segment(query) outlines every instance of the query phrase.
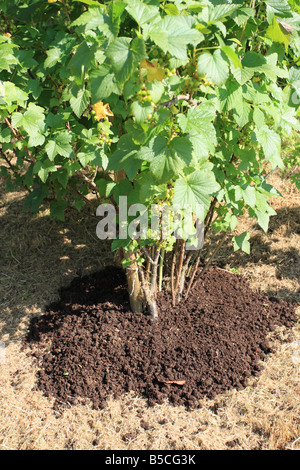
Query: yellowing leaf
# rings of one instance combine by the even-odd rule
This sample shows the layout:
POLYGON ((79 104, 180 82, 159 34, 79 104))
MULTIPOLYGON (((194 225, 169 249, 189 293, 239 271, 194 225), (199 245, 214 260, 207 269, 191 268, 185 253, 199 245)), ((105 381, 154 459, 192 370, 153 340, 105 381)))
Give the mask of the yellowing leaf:
POLYGON ((154 80, 161 81, 163 80, 165 76, 165 72, 163 68, 159 67, 159 66, 158 62, 153 62, 153 63, 145 59, 141 62, 141 67, 146 69, 147 71, 148 69, 147 78, 148 82, 150 82, 154 80))
POLYGON ((109 106, 109 104, 103 104, 103 102, 101 100, 93 105, 93 111, 95 112, 95 116, 98 121, 103 120, 101 119, 106 119, 107 116, 114 116, 114 115, 110 109, 109 106))
POLYGON ((290 29, 287 24, 283 22, 279 23, 276 18, 275 16, 272 22, 268 28, 266 34, 266 36, 272 40, 272 41, 282 43, 285 45, 286 52, 288 52, 288 49, 290 41, 291 36, 290 33, 290 29))
POLYGON ((156 70, 156 69, 155 65, 151 64, 153 63, 151 62, 146 59, 143 59, 141 63, 141 67, 149 70, 156 70))

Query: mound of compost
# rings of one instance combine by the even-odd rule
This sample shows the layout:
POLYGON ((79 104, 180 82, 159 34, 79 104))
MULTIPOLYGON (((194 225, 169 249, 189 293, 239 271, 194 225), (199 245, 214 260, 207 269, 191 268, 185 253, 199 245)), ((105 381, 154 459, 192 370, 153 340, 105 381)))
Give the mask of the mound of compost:
POLYGON ((55 397, 55 407, 89 400, 94 408, 104 408, 108 396, 119 397, 124 393, 131 391, 148 399, 149 406, 167 399, 174 405, 183 405, 190 409, 197 407, 200 399, 206 396, 211 398, 232 388, 240 389, 245 387, 250 376, 258 374, 262 367, 262 361, 271 350, 266 338, 276 325, 290 327, 296 322, 295 305, 252 291, 243 277, 214 267, 209 268, 203 279, 191 293, 188 299, 173 308, 170 294, 160 293, 157 298, 160 314, 159 322, 155 325, 147 314, 133 314, 130 310, 124 273, 120 268, 108 267, 102 271, 82 278, 75 278, 69 286, 61 290, 59 301, 50 305, 44 315, 32 319, 26 341, 39 364, 37 387, 50 397, 55 397))

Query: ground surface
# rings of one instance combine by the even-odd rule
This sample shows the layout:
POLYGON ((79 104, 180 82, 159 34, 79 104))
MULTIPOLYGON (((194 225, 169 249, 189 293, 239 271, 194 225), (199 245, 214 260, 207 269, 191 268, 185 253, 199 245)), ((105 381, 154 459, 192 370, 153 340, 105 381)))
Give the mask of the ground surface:
MULTIPOLYGON (((24 193, 16 192, 2 196, 0 211, 0 311, 1 339, 5 344, 6 361, 0 365, 0 444, 3 449, 243 449, 300 449, 300 423, 299 384, 300 362, 300 332, 299 323, 292 327, 279 326, 268 339, 274 351, 266 356, 260 355, 262 369, 258 377, 249 377, 246 387, 224 391, 220 389, 214 398, 200 398, 201 408, 187 411, 184 404, 173 406, 164 400, 149 407, 148 400, 132 391, 116 399, 109 398, 103 410, 95 409, 92 402, 75 404, 62 410, 55 409, 55 397, 46 397, 42 390, 36 389, 38 373, 43 361, 38 362, 21 347, 32 319, 44 313, 49 302, 57 302, 59 287, 70 285, 71 279, 98 271, 111 263, 110 248, 95 237, 95 221, 91 218, 87 220, 69 213, 65 223, 52 222, 49 218, 48 209, 36 216, 21 212, 24 193)), ((247 229, 251 232, 252 256, 232 252, 231 244, 226 245, 216 261, 223 268, 243 275, 253 289, 285 301, 299 302, 300 280, 299 248, 300 244, 300 228, 299 192, 278 174, 273 174, 272 181, 286 198, 274 200, 273 206, 279 215, 271 219, 270 234, 264 234, 253 222, 242 219, 239 228, 240 233, 247 229)), ((178 378, 187 380, 184 386, 174 384, 159 386, 159 392, 172 385, 183 392, 188 383, 186 375, 178 378)), ((271 311, 266 305, 265 317, 257 314, 262 326, 271 311)), ((173 379, 172 369, 161 378, 173 379)), ((219 334, 225 331, 223 324, 219 334)), ((259 346, 258 353, 264 352, 259 346)), ((61 377, 69 378, 70 374, 61 377)))
POLYGON ((62 291, 60 301, 52 304, 45 315, 33 318, 24 345, 30 344, 39 363, 38 388, 56 399, 55 408, 59 409, 64 404, 83 402, 89 400, 94 408, 103 408, 110 397, 122 399, 124 392, 132 392, 147 399, 149 406, 167 400, 175 405, 184 405, 189 409, 201 406, 201 398, 207 397, 211 398, 232 388, 240 389, 246 386, 250 376, 258 374, 262 367, 260 362, 270 350, 266 337, 275 325, 293 327, 296 320, 295 305, 251 291, 242 276, 212 267, 192 291, 188 299, 173 308, 171 295, 164 293, 159 294, 158 301, 160 315, 158 323, 154 325, 149 315, 131 313, 126 286, 126 278, 122 269, 110 267, 92 275, 74 279, 70 286, 62 291))

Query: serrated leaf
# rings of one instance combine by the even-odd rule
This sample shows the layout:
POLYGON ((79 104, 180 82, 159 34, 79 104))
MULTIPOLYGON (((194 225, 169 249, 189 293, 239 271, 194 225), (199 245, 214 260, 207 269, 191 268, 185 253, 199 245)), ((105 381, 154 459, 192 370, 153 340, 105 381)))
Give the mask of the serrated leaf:
POLYGON ((92 72, 90 76, 89 91, 90 89, 91 95, 92 103, 95 103, 101 100, 106 99, 113 93, 118 95, 122 92, 118 84, 117 84, 115 76, 108 67, 103 65, 97 69, 92 72))
POLYGON ((54 217, 61 221, 64 221, 65 219, 64 213, 66 208, 68 204, 66 201, 62 200, 58 201, 54 201, 50 203, 50 216, 53 217, 54 217))
POLYGON ((200 105, 200 107, 195 107, 188 110, 187 114, 177 114, 177 120, 182 132, 187 133, 191 135, 196 135, 200 133, 205 133, 209 123, 215 118, 216 114, 216 110, 214 104, 210 102, 207 102, 200 105))
POLYGON ((26 101, 28 100, 28 94, 23 90, 22 90, 13 83, 12 82, 4 81, 5 82, 0 83, 1 87, 0 94, 0 100, 4 100, 6 104, 11 104, 15 102, 26 101))
POLYGON ((219 186, 212 171, 197 171, 185 178, 180 178, 175 182, 173 203, 180 208, 184 209, 184 205, 190 205, 195 213, 196 211, 196 205, 198 204, 204 207, 204 214, 206 214, 209 208, 211 200, 211 195, 219 189, 219 186))
POLYGON ((17 112, 12 114, 12 127, 22 127, 29 135, 38 134, 44 129, 45 121, 44 109, 42 107, 38 106, 33 103, 29 103, 28 107, 24 114, 17 112))
POLYGON ((48 156, 49 160, 53 161, 56 155, 58 154, 64 157, 69 158, 72 151, 72 148, 69 142, 70 142, 70 136, 66 133, 62 134, 58 134, 54 139, 49 140, 45 147, 45 150, 48 156))
POLYGON ((258 224, 266 233, 268 232, 270 217, 270 215, 264 212, 260 211, 256 209, 255 212, 258 224))
POLYGON ((274 169, 277 165, 280 169, 284 167, 281 157, 281 140, 280 136, 266 125, 265 125, 260 128, 255 130, 255 133, 258 141, 262 146, 266 158, 271 164, 274 169))
POLYGON ((266 0, 268 14, 269 12, 274 13, 276 16, 286 18, 291 17, 293 16, 289 5, 287 1, 285 0, 268 0, 267 2, 266 0))
POLYGON ((145 44, 142 38, 137 38, 133 39, 126 37, 119 37, 111 43, 106 52, 107 56, 110 60, 117 79, 121 83, 123 83, 129 79, 132 74, 136 69, 138 65, 146 56, 145 44))
POLYGON ((283 43, 287 52, 288 52, 289 42, 290 44, 291 35, 278 21, 276 17, 274 17, 272 22, 268 28, 266 33, 266 37, 270 38, 273 42, 283 43))
POLYGON ((108 103, 104 104, 103 103, 101 100, 93 105, 93 110, 95 113, 95 118, 99 121, 105 119, 107 119, 107 116, 114 116, 114 115, 110 109, 109 105, 108 103))
POLYGON ((47 69, 51 68, 58 63, 60 59, 62 54, 61 49, 58 47, 54 47, 45 52, 47 53, 47 57, 44 62, 44 68, 47 69))
POLYGON ((134 101, 131 105, 131 111, 134 116, 137 123, 141 123, 146 120, 147 120, 149 114, 152 114, 154 109, 148 101, 148 105, 147 102, 143 103, 138 101, 134 101))
POLYGON ((214 54, 206 53, 200 55, 198 61, 198 75, 206 75, 207 80, 212 81, 216 86, 221 86, 225 83, 229 76, 229 65, 226 59, 225 54, 219 49, 214 52, 214 54))
POLYGON ((33 134, 29 136, 28 145, 29 149, 31 147, 35 147, 43 145, 45 141, 45 139, 44 135, 37 133, 38 134, 33 134))
POLYGON ((130 0, 127 5, 126 9, 130 16, 132 16, 137 23, 141 26, 145 24, 154 20, 159 16, 159 8, 154 5, 148 5, 143 2, 139 0, 130 0))
POLYGON ((186 166, 188 166, 192 159, 192 150, 193 150, 191 142, 186 137, 176 137, 169 143, 167 137, 159 135, 150 140, 148 147, 142 147, 137 154, 137 158, 150 162, 150 170, 155 178, 157 183, 164 183, 176 175, 186 166))
POLYGON ((117 146, 117 150, 110 156, 108 166, 108 170, 120 170, 124 169, 127 175, 130 180, 134 179, 141 165, 141 161, 137 157, 137 153, 140 147, 135 144, 129 134, 124 134, 119 140, 117 146))
POLYGON ((73 75, 81 80, 86 72, 95 62, 94 53, 95 55, 95 48, 93 47, 90 48, 86 41, 83 41, 76 49, 75 53, 72 57, 68 65, 70 70, 73 75))
POLYGON ((254 186, 248 185, 248 186, 244 188, 244 187, 242 188, 243 196, 245 203, 249 205, 251 208, 255 207, 256 201, 256 191, 254 186))
POLYGON ((221 86, 217 91, 217 93, 219 100, 222 112, 227 112, 232 110, 236 108, 242 101, 242 88, 239 83, 234 80, 226 82, 225 86, 221 88, 221 86))
POLYGON ((250 234, 247 232, 245 232, 241 234, 241 235, 233 237, 233 241, 234 251, 242 250, 244 252, 248 254, 250 254, 250 244, 249 242, 250 238, 250 234))
POLYGON ((86 109, 89 103, 89 99, 90 95, 89 91, 85 89, 79 89, 77 95, 70 98, 70 104, 72 109, 78 118, 81 117, 81 116, 86 109))
POLYGON ((249 122, 251 118, 252 110, 251 106, 246 101, 242 100, 241 101, 241 102, 236 105, 234 111, 233 109, 233 114, 234 118, 238 125, 242 128, 249 122))
POLYGON ((236 69, 239 68, 241 69, 242 68, 242 64, 236 52, 229 46, 225 46, 221 47, 221 49, 227 56, 231 61, 236 69))
POLYGON ((228 16, 233 14, 239 7, 239 5, 231 4, 225 4, 225 2, 222 4, 214 6, 209 6, 206 11, 206 9, 204 9, 203 14, 203 19, 209 23, 213 24, 214 23, 221 21, 228 16))
POLYGON ((240 85, 244 85, 246 83, 250 80, 251 80, 255 73, 255 71, 250 68, 243 66, 243 64, 242 63, 242 68, 233 69, 232 72, 234 77, 240 85))
POLYGON ((155 43, 159 47, 166 53, 168 52, 176 58, 179 59, 187 59, 187 44, 196 44, 202 41, 203 35, 196 29, 192 27, 188 23, 183 16, 169 16, 169 15, 158 21, 154 22, 152 26, 147 31, 147 33, 155 43))

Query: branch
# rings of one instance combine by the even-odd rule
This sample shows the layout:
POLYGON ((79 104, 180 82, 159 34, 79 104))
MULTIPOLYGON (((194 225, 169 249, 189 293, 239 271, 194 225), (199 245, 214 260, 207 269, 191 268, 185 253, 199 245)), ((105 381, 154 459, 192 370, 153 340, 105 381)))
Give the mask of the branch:
POLYGON ((157 108, 163 107, 167 107, 168 108, 172 106, 175 103, 179 101, 184 100, 190 102, 192 105, 197 106, 197 102, 191 98, 192 97, 188 94, 186 95, 179 95, 173 98, 168 101, 162 103, 157 106, 157 108))
POLYGON ((206 272, 208 268, 223 245, 227 237, 227 232, 225 232, 223 237, 220 242, 215 249, 212 254, 208 261, 202 270, 199 275, 196 279, 191 287, 191 289, 193 289, 197 283, 203 276, 206 272))
POLYGON ((151 264, 152 264, 153 266, 154 262, 148 251, 145 247, 142 247, 142 250, 151 264))

